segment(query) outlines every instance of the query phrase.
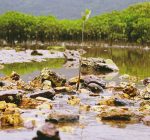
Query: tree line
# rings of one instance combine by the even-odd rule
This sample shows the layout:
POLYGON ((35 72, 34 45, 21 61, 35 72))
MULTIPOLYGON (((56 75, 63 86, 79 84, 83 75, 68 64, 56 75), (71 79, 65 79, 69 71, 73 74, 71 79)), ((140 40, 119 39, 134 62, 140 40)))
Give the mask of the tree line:
MULTIPOLYGON (((22 13, 13 11, 11 11, 0 15, 0 40, 4 40, 8 43, 14 44, 16 42, 21 43, 29 41, 39 41, 43 42, 62 41, 81 41, 82 31, 82 19, 78 19, 74 20, 65 19, 61 20, 53 16, 35 16, 22 13)), ((150 2, 146 2, 144 3, 136 4, 125 9, 121 11, 115 11, 92 17, 87 21, 85 25, 84 36, 84 40, 93 41, 119 42, 131 42, 142 44, 150 44, 150 2)))

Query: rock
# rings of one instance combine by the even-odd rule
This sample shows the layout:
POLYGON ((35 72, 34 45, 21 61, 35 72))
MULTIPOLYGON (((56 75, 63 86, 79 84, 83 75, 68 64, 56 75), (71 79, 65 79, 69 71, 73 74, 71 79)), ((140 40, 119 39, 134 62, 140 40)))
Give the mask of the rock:
POLYGON ((54 95, 55 97, 55 92, 52 88, 51 90, 44 90, 37 92, 33 93, 28 97, 33 98, 42 97, 50 99, 53 99, 54 95))
POLYGON ((0 91, 0 101, 4 101, 8 103, 14 103, 18 105, 18 103, 19 105, 22 99, 22 96, 21 91, 13 90, 9 90, 7 91, 0 91))
POLYGON ((40 56, 44 54, 38 52, 37 50, 33 50, 31 53, 31 55, 35 56, 38 55, 40 56))
POLYGON ((89 85, 88 83, 88 87, 92 92, 96 93, 103 92, 103 88, 97 84, 95 83, 90 83, 89 85))
POLYGON ((143 81, 143 83, 146 87, 149 83, 150 85, 150 77, 147 78, 146 77, 143 81))
POLYGON ((41 129, 37 131, 37 137, 36 137, 31 140, 60 140, 59 133, 59 131, 57 129, 55 124, 48 122, 46 122, 42 127, 41 129))
POLYGON ((68 98, 67 103, 71 105, 78 105, 80 103, 80 99, 76 96, 72 96, 68 98))
MULTIPOLYGON (((68 80, 68 84, 71 85, 76 85, 78 81, 78 77, 79 78, 77 75, 76 77, 74 77, 68 80)), ((80 78, 80 83, 83 83, 84 81, 82 75, 80 78)))
POLYGON ((98 116, 103 120, 129 120, 127 121, 131 120, 131 118, 133 114, 129 109, 130 108, 122 107, 106 107, 98 116))
POLYGON ((54 88, 55 92, 67 92, 68 93, 73 91, 73 87, 69 86, 68 87, 64 86, 62 87, 58 87, 54 88))
POLYGON ((140 96, 140 97, 146 100, 149 100, 150 98, 150 84, 148 84, 142 91, 141 89, 140 96))
POLYGON ((128 105, 126 101, 116 98, 111 98, 107 99, 103 99, 99 101, 98 105, 102 105, 115 106, 123 106, 128 105))
POLYGON ((13 71, 10 77, 12 80, 17 81, 20 79, 20 75, 13 71))
POLYGON ((0 118, 1 127, 12 126, 21 126, 23 122, 22 117, 21 119, 21 115, 18 109, 14 107, 9 107, 5 108, 5 111, 1 113, 0 118))
POLYGON ((91 107, 90 105, 82 104, 80 104, 79 109, 81 111, 90 111, 91 107))
POLYGON ((24 120, 24 122, 23 126, 28 129, 34 129, 36 126, 36 120, 32 119, 26 119, 28 120, 24 120))
POLYGON ((115 63, 111 60, 105 60, 101 58, 82 58, 82 63, 81 65, 82 69, 81 67, 81 72, 86 74, 89 73, 94 72, 103 73, 107 73, 117 71, 119 70, 115 63))
POLYGON ((131 85, 129 85, 125 86, 125 88, 123 90, 123 92, 131 97, 135 97, 135 96, 139 95, 139 92, 137 88, 131 85))
POLYGON ((4 67, 4 66, 0 64, 0 69, 3 69, 4 67))
POLYGON ((87 75, 89 76, 85 76, 84 79, 83 77, 84 83, 88 88, 88 85, 92 83, 96 84, 101 87, 104 88, 106 87, 106 82, 104 81, 100 78, 94 75, 87 75))
POLYGON ((51 113, 48 117, 47 121, 50 120, 48 121, 53 120, 57 120, 59 122, 74 122, 79 121, 79 115, 74 113, 75 112, 71 112, 66 110, 64 111, 65 110, 61 110, 59 111, 55 111, 51 113))
POLYGON ((5 83, 0 81, 0 87, 6 86, 5 85, 5 83))
POLYGON ((52 88, 52 84, 51 81, 45 80, 42 85, 42 89, 45 90, 51 89, 52 88))
POLYGON ((51 103, 47 102, 46 102, 42 104, 36 107, 36 108, 40 110, 45 109, 52 109, 53 105, 51 103))
POLYGON ((41 75, 40 76, 42 81, 45 82, 43 81, 48 80, 52 82, 52 86, 57 87, 57 86, 61 87, 59 86, 64 86, 66 82, 66 81, 65 77, 59 74, 54 72, 47 68, 45 68, 41 71, 41 75))
POLYGON ((69 61, 78 61, 80 57, 80 53, 78 51, 72 50, 66 50, 64 53, 65 58, 69 61))
POLYGON ((145 125, 150 126, 150 116, 145 116, 142 120, 142 121, 145 125))

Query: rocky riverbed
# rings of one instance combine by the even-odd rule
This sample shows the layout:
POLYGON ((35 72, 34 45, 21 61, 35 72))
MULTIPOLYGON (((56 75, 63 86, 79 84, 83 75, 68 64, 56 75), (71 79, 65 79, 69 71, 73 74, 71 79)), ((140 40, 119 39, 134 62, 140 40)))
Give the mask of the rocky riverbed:
MULTIPOLYGON (((77 139, 92 140, 90 139, 99 140, 103 139, 110 140, 119 140, 120 138, 124 140, 131 139, 141 140, 143 139, 149 140, 150 136, 149 134, 150 116, 150 81, 148 77, 142 81, 137 81, 136 77, 127 75, 122 75, 115 81, 105 81, 103 74, 97 75, 91 74, 94 72, 100 72, 103 65, 105 67, 111 65, 111 68, 116 68, 109 71, 104 71, 108 74, 119 71, 117 67, 112 61, 103 59, 96 59, 90 58, 83 61, 84 71, 87 66, 89 71, 80 78, 80 87, 77 92, 76 87, 78 81, 78 77, 65 78, 66 76, 45 67, 35 78, 27 82, 23 81, 18 73, 14 72, 10 75, 0 77, 0 127, 1 129, 0 134, 3 140, 15 139, 16 140, 57 140, 61 139, 64 140, 71 139, 75 140, 77 139), (98 65, 99 67, 95 69, 95 65, 98 65)), ((78 59, 68 60, 78 65, 77 63, 80 54, 76 55, 78 59)), ((70 53, 74 56, 74 51, 70 53)))

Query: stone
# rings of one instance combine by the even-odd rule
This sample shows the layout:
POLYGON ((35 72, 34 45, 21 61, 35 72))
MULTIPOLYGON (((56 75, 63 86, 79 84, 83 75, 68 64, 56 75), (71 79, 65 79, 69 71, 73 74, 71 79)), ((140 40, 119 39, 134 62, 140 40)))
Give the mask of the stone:
POLYGON ((131 110, 129 108, 125 107, 105 107, 104 110, 102 110, 100 114, 98 116, 103 120, 123 120, 121 121, 125 120, 130 121, 132 116, 133 116, 133 114, 131 110))
POLYGON ((114 98, 110 97, 112 98, 104 99, 100 100, 98 103, 98 105, 102 105, 115 106, 123 106, 128 105, 126 101, 125 100, 117 99, 119 98, 114 98))
POLYGON ((46 122, 41 128, 41 129, 37 131, 37 137, 36 137, 31 140, 60 140, 59 133, 59 132, 55 124, 48 122, 46 122))
POLYGON ((142 121, 145 125, 150 126, 150 116, 145 116, 142 120, 142 121))
POLYGON ((43 90, 47 90, 52 88, 52 84, 51 81, 47 80, 45 80, 42 84, 42 88, 43 90))
POLYGON ((21 126, 23 122, 22 117, 21 119, 21 115, 18 109, 19 108, 11 107, 7 107, 4 112, 1 113, 0 118, 1 127, 12 126, 21 126))
POLYGON ((15 81, 18 81, 20 79, 20 75, 13 71, 10 76, 11 79, 15 81))
POLYGON ((80 102, 80 98, 79 98, 76 96, 70 96, 67 101, 68 104, 73 105, 78 105, 80 102))
POLYGON ((33 50, 31 53, 31 55, 35 56, 38 55, 40 56, 44 54, 38 52, 37 50, 33 50))
POLYGON ((41 91, 30 94, 29 97, 31 98, 44 97, 44 98, 53 99, 54 95, 55 97, 55 92, 52 88, 51 90, 41 90, 41 91))
POLYGON ((125 86, 125 88, 123 90, 123 92, 131 97, 135 97, 135 96, 139 95, 139 92, 137 88, 131 85, 129 85, 125 86))
POLYGON ((83 78, 85 86, 86 85, 87 86, 92 83, 96 84, 103 88, 107 87, 106 86, 106 82, 104 81, 100 78, 94 75, 88 75, 83 78))
POLYGON ((0 87, 6 86, 5 85, 5 83, 0 81, 0 87))
POLYGON ((48 80, 52 82, 52 86, 56 87, 58 86, 61 87, 59 86, 64 86, 66 82, 66 78, 63 76, 57 73, 56 73, 53 71, 47 68, 45 68, 41 71, 41 75, 40 76, 43 83, 45 80, 48 80))
POLYGON ((88 83, 88 87, 92 92, 96 93, 103 92, 103 88, 97 84, 95 83, 90 83, 89 85, 88 83))
POLYGON ((80 57, 80 55, 79 51, 71 50, 66 50, 64 53, 65 58, 69 61, 78 61, 80 57))
POLYGON ((18 103, 19 105, 22 99, 22 95, 21 91, 15 90, 8 90, 6 91, 0 91, 0 101, 4 101, 8 103, 14 103, 18 105, 18 103))
POLYGON ((101 58, 82 58, 81 70, 83 74, 84 73, 87 74, 93 72, 104 73, 108 73, 116 71, 120 70, 119 69, 113 61, 109 59, 110 60, 105 60, 101 58))
MULTIPOLYGON (((79 77, 77 76, 72 78, 71 77, 68 81, 68 84, 71 85, 76 85, 78 81, 79 77)), ((83 83, 84 81, 82 75, 80 78, 80 83, 83 83)))
POLYGON ((62 122, 66 123, 64 122, 68 123, 66 122, 74 122, 79 121, 79 114, 77 114, 73 112, 65 110, 58 110, 60 111, 55 111, 53 112, 48 116, 47 121, 49 120, 49 121, 53 120, 57 120, 59 124, 61 122, 62 122))
POLYGON ((149 83, 150 85, 150 77, 147 78, 146 77, 143 81, 143 83, 146 87, 149 83))
POLYGON ((67 86, 62 86, 64 87, 58 87, 54 88, 55 92, 67 92, 68 93, 73 91, 73 87, 71 86, 65 87, 67 86))

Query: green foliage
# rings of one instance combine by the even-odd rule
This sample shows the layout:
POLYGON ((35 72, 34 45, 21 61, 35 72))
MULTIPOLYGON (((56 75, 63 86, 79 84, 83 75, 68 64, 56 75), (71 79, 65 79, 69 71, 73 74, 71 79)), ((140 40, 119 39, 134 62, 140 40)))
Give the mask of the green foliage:
POLYGON ((17 12, 8 12, 4 14, 0 15, 0 39, 5 40, 9 43, 13 44, 15 42, 24 43, 28 41, 39 41, 43 42, 58 41, 81 41, 82 37, 82 25, 83 21, 87 20, 85 23, 84 36, 84 40, 98 41, 102 40, 106 41, 115 42, 119 41, 126 42, 131 42, 145 44, 150 44, 150 2, 144 2, 146 3, 137 4, 126 9, 122 11, 115 11, 97 16, 89 18, 90 12, 90 10, 86 10, 84 14, 82 15, 82 19, 71 20, 63 19, 65 20, 60 20, 52 16, 34 16, 21 13, 17 12))

